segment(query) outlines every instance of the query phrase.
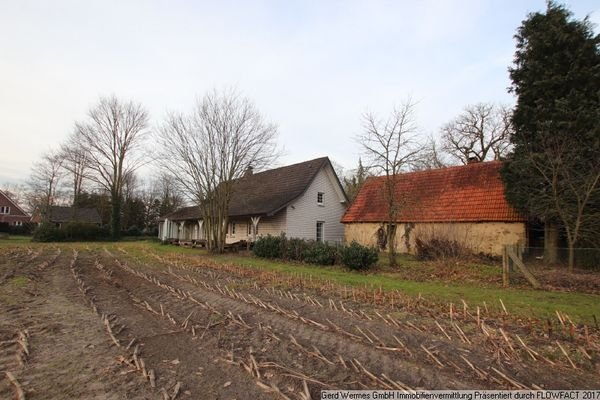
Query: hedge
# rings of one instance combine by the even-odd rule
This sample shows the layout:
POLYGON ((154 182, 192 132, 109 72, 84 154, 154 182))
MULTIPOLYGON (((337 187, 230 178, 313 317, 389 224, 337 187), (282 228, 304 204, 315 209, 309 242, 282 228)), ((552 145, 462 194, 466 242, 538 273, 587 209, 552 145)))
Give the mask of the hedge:
POLYGON ((378 251, 376 248, 366 247, 354 242, 347 246, 334 246, 327 243, 294 238, 288 240, 283 234, 280 236, 274 236, 270 235, 257 239, 253 247, 253 252, 256 256, 264 258, 275 259, 290 260, 320 265, 333 265, 337 263, 341 263, 351 269, 362 270, 369 269, 378 262, 378 251))

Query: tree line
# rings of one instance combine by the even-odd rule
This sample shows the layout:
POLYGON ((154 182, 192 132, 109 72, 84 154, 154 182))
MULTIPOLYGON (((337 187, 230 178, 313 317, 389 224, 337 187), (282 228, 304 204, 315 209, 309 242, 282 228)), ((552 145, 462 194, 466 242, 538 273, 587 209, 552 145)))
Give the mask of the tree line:
MULTIPOLYGON (((337 168, 349 198, 353 199, 363 183, 372 174, 386 176, 384 195, 389 208, 388 229, 393 250, 395 237, 392 227, 403 205, 395 195, 395 177, 402 172, 493 160, 505 160, 502 176, 505 183, 507 200, 525 215, 565 234, 570 250, 569 265, 573 265, 573 249, 580 243, 597 244, 600 215, 600 41, 588 19, 576 20, 566 8, 550 1, 545 12, 530 13, 517 30, 514 63, 509 69, 511 84, 509 91, 515 95, 516 106, 483 102, 465 106, 461 113, 441 127, 438 138, 425 136, 415 122, 415 104, 409 98, 384 116, 371 112, 363 114, 361 132, 355 138, 364 151, 356 169, 345 174, 337 168)), ((82 120, 75 122, 73 132, 62 146, 45 154, 32 168, 30 202, 43 216, 51 205, 62 201, 61 190, 68 185, 70 202, 74 205, 97 203, 109 220, 113 238, 118 238, 122 226, 141 225, 148 230, 156 226, 157 216, 172 210, 186 202, 200 206, 209 249, 223 251, 228 218, 227 211, 235 179, 240 178, 249 167, 260 171, 278 159, 277 126, 266 119, 251 100, 235 90, 214 90, 207 93, 187 112, 171 112, 154 130, 149 127, 148 112, 141 104, 112 97, 101 98, 82 120), (141 181, 138 176, 139 168, 149 163, 158 167, 157 178, 141 181)), ((391 264, 395 265, 395 255, 390 251, 391 264)))

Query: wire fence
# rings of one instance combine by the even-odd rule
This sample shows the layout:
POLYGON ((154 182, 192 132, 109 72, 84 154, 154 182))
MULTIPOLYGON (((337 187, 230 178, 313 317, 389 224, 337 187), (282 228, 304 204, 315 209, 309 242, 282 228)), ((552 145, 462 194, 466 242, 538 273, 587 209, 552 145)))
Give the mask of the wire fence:
MULTIPOLYGON (((525 264, 532 267, 541 269, 548 268, 554 268, 561 267, 568 268, 569 253, 569 249, 562 247, 555 249, 555 251, 550 251, 541 247, 526 247, 519 248, 520 256, 525 264)), ((600 271, 600 248, 576 248, 574 251, 574 267, 580 269, 600 271)))

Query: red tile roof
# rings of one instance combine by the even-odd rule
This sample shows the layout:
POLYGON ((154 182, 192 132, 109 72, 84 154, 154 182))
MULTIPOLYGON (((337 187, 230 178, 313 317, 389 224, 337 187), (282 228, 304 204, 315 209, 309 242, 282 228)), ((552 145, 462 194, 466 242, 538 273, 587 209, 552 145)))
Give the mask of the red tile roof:
MULTIPOLYGON (((402 205, 397 221, 402 222, 519 222, 527 220, 506 202, 504 195, 504 189, 499 172, 502 162, 494 161, 440 169, 415 172, 396 175, 396 195, 402 205)), ((386 220, 388 209, 384 197, 385 177, 374 177, 367 180, 359 192, 355 200, 347 210, 341 221, 342 223, 363 222, 381 222, 386 220)))

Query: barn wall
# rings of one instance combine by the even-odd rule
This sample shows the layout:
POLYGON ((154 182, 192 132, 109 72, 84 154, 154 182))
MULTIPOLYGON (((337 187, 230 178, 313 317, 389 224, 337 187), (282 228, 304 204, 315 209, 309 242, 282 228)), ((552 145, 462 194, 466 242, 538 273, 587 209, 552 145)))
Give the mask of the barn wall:
MULTIPOLYGON (((405 235, 407 225, 398 223, 397 240, 397 250, 404 253, 409 252, 414 254, 416 237, 425 239, 433 236, 455 240, 473 250, 473 252, 494 255, 501 255, 503 246, 507 244, 526 243, 526 232, 525 223, 521 222, 481 222, 477 223, 415 223, 408 235, 408 244, 405 235)), ((377 223, 350 223, 345 225, 345 240, 349 242, 355 240, 364 245, 377 245, 377 231, 381 225, 377 223)))

